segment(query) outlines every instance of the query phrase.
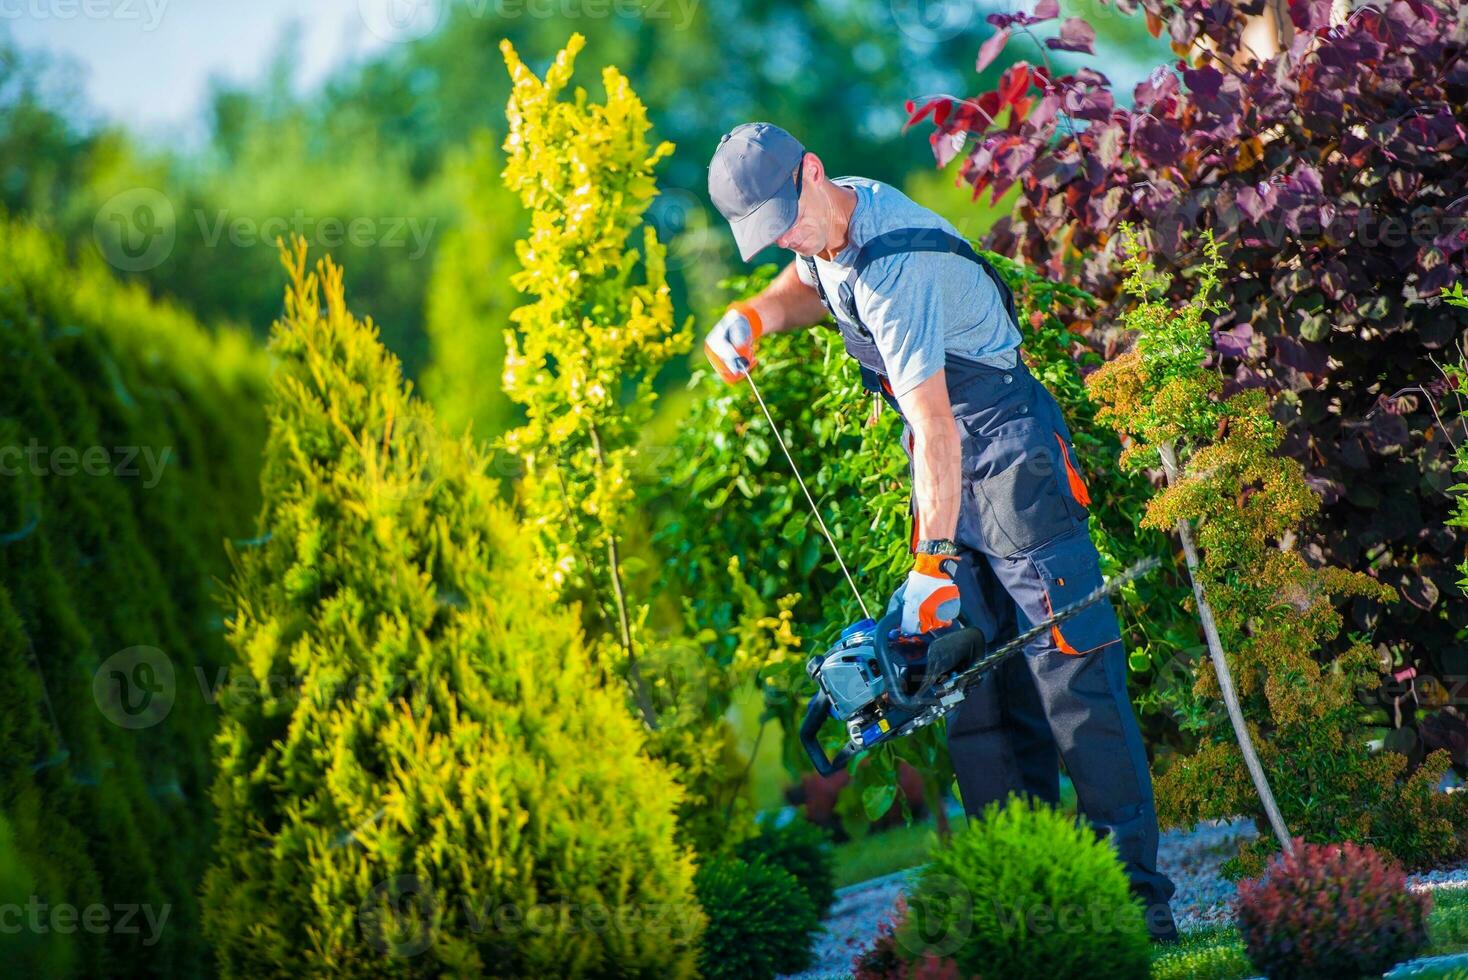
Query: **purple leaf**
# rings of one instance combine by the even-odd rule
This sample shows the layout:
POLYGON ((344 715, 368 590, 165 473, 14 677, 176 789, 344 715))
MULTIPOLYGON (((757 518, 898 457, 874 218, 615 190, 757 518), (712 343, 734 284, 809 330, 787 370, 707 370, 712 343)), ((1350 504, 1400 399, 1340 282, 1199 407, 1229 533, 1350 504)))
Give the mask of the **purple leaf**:
POLYGON ((985 41, 981 47, 978 54, 975 67, 976 72, 983 72, 995 59, 1003 49, 1010 35, 1009 29, 1005 28, 998 31, 985 41))
POLYGON ((1059 37, 1045 39, 1046 44, 1050 49, 1094 54, 1093 46, 1095 38, 1095 31, 1086 21, 1078 17, 1069 17, 1062 24, 1059 37))
POLYGON ((1159 101, 1175 94, 1179 89, 1178 76, 1165 66, 1157 66, 1146 79, 1136 85, 1134 92, 1134 110, 1140 112, 1149 111, 1159 101))
POLYGON ((1034 10, 1034 22, 1040 22, 1058 17, 1059 13, 1059 4, 1058 0, 1038 0, 1034 10))
POLYGON ((1210 66, 1194 69, 1190 68, 1183 71, 1183 78, 1191 92, 1197 97, 1208 98, 1216 97, 1224 76, 1220 71, 1210 66))
POLYGON ((1289 0, 1289 11, 1291 19, 1296 29, 1305 32, 1313 32, 1330 27, 1331 0, 1289 0))
POLYGON ((1397 0, 1386 11, 1378 22, 1377 33, 1379 38, 1391 48, 1420 48, 1433 39, 1435 25, 1418 14, 1412 5, 1402 0, 1397 0))
POLYGON ((1247 323, 1241 323, 1227 330, 1215 330, 1213 337, 1215 349, 1225 356, 1241 358, 1248 355, 1249 348, 1254 336, 1254 331, 1251 325, 1247 323))
POLYGON ((1063 99, 1065 111, 1075 118, 1096 121, 1107 121, 1114 106, 1114 101, 1110 92, 1102 87, 1086 91, 1072 87, 1065 90, 1063 99))
POLYGON ((1289 336, 1282 335, 1271 339, 1274 350, 1274 359, 1280 363, 1306 374, 1320 375, 1326 372, 1328 358, 1325 346, 1319 343, 1299 340, 1289 336))
POLYGON ((1184 148, 1182 131, 1175 123, 1148 115, 1136 118, 1131 135, 1132 148, 1154 166, 1175 166, 1179 161, 1184 148))
POLYGON ((1057 114, 1060 103, 1059 95, 1053 92, 1043 97, 1033 111, 1032 109, 1025 122, 1037 131, 1041 131, 1057 114))

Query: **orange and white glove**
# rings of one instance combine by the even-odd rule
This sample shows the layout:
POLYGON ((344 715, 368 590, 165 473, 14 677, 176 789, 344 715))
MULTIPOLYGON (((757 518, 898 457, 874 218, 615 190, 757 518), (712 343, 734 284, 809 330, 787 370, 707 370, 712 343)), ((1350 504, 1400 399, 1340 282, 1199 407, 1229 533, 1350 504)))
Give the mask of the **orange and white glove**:
POLYGON ((730 305, 726 312, 710 331, 705 339, 704 351, 725 382, 733 383, 745 377, 754 364, 754 345, 763 332, 761 319, 748 303, 737 302, 730 305))
POLYGON ((901 601, 902 613, 900 630, 903 635, 913 636, 923 634, 949 626, 960 613, 960 596, 951 576, 957 564, 953 557, 919 553, 914 560, 914 566, 893 602, 901 601))

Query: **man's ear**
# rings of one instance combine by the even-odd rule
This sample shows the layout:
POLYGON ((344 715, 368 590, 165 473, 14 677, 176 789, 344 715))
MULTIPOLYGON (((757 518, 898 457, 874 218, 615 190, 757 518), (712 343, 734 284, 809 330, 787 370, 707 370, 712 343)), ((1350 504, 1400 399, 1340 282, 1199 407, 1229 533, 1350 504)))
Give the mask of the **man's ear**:
POLYGON ((827 178, 823 162, 814 152, 808 152, 802 165, 806 168, 804 178, 807 183, 823 181, 827 178))

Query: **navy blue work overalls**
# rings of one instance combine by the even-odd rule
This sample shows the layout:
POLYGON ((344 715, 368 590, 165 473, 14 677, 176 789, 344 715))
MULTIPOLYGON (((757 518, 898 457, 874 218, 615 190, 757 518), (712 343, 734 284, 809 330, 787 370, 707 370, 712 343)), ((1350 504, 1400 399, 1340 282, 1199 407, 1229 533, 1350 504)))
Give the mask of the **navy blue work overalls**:
MULTIPOLYGON (((976 817, 988 803, 1020 791, 1054 804, 1059 802, 1059 758, 1063 758, 1082 811, 1099 833, 1111 835, 1135 891, 1148 907, 1149 929, 1162 936, 1174 928, 1167 904, 1176 886, 1156 866, 1158 830, 1146 752, 1127 692, 1125 655, 1114 607, 1105 599, 1028 645, 1024 657, 1011 657, 975 686, 947 719, 948 746, 967 815, 976 817)), ((1055 399, 1018 359, 1014 369, 992 367, 949 354, 945 360, 945 378, 962 448, 962 495, 955 539, 961 551, 956 579, 965 623, 981 628, 992 645, 1091 592, 1102 583, 1098 554, 1088 534, 1088 494, 1078 471, 1071 436, 1055 399)), ((952 251, 980 264, 998 289, 1008 316, 1016 318, 1012 293, 992 265, 963 241, 936 228, 890 231, 863 245, 854 261, 857 275, 874 259, 900 251, 952 251)), ((807 257, 820 297, 838 324, 847 352, 860 363, 864 387, 881 395, 900 415, 879 351, 859 317, 849 290, 841 289, 841 310, 834 309, 807 257)))

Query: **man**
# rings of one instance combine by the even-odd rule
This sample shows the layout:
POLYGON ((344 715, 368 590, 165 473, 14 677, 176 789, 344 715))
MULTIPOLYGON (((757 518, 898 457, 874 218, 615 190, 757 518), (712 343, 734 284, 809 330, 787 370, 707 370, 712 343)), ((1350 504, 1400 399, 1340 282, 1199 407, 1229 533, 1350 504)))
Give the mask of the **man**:
MULTIPOLYGON (((917 636, 948 625, 959 615, 995 642, 1085 595, 1102 583, 1098 555, 1088 534, 1088 496, 1059 406, 1017 356, 1021 337, 1009 288, 948 222, 884 183, 859 177, 828 177, 821 160, 780 127, 763 122, 741 125, 722 137, 709 166, 709 196, 728 221, 744 261, 773 243, 798 257, 751 300, 734 303, 706 337, 705 351, 726 382, 737 382, 752 369, 761 336, 808 327, 834 316, 848 352, 859 361, 864 384, 901 414, 913 480, 913 568, 888 609, 902 608, 902 633, 917 636)), ((1175 886, 1156 866, 1158 830, 1146 753, 1127 693, 1125 657, 1114 608, 1104 600, 1037 640, 978 684, 947 719, 948 745, 968 815, 1016 791, 1055 804, 1059 799, 1059 759, 1063 758, 1081 809, 1098 832, 1112 837, 1156 940, 1171 941, 1177 936, 1169 905, 1175 886)))

